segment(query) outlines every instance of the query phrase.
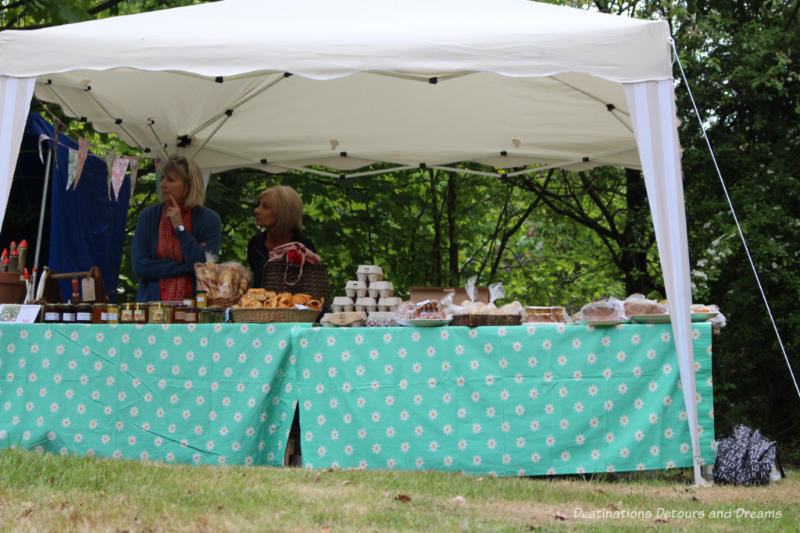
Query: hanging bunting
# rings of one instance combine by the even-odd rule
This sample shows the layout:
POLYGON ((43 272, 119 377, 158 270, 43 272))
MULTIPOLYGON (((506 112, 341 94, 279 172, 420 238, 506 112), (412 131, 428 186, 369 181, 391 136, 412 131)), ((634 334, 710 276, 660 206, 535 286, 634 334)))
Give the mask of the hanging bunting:
POLYGON ((104 157, 105 162, 107 167, 107 192, 109 201, 111 200, 111 196, 112 170, 114 162, 117 158, 117 154, 111 152, 107 152, 104 157))
POLYGON ((79 148, 77 158, 77 166, 73 186, 73 190, 75 190, 81 177, 85 162, 87 158, 89 152, 90 144, 85 138, 79 137, 79 148))
POLYGON ((129 169, 130 175, 130 189, 132 194, 136 180, 138 176, 138 172, 141 158, 130 158, 130 165, 129 169))
POLYGON ((127 169, 130 159, 128 158, 118 158, 113 162, 112 175, 111 179, 114 195, 114 199, 118 200, 119 191, 124 180, 127 169))
POLYGON ((67 182, 65 190, 69 190, 75 180, 77 170, 78 162, 78 151, 72 148, 68 148, 68 161, 67 178, 67 182))

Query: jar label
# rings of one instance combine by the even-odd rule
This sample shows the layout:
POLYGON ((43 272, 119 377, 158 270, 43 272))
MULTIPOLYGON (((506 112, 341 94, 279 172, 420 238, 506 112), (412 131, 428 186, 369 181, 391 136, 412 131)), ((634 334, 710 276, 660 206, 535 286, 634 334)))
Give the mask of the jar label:
POLYGON ((105 320, 110 321, 117 321, 118 319, 118 313, 114 312, 108 312, 110 313, 106 313, 106 317, 105 320))
POLYGON ((84 322, 91 322, 91 313, 83 312, 78 312, 77 315, 77 321, 84 322))
POLYGON ((184 318, 185 322, 190 323, 196 322, 196 313, 190 312, 186 312, 184 318))
POLYGON ((45 314, 45 320, 48 321, 55 321, 59 320, 60 316, 60 313, 56 312, 48 312, 46 313, 45 314))
POLYGON ((164 320, 164 313, 163 309, 155 309, 151 311, 151 320, 154 321, 160 322, 164 320))
POLYGON ((65 322, 75 322, 75 313, 65 312, 62 315, 62 321, 65 322))
POLYGON ((122 321, 132 321, 133 319, 133 311, 129 309, 126 309, 122 311, 122 321))
POLYGON ((139 309, 135 309, 133 317, 134 317, 134 321, 144 321, 145 319, 145 314, 144 310, 139 309))

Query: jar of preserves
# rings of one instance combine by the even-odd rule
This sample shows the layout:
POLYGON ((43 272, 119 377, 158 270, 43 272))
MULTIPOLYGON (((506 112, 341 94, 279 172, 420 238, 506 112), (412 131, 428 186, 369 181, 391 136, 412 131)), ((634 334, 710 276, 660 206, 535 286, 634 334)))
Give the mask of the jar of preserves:
POLYGON ((165 314, 164 309, 161 302, 150 302, 147 309, 148 311, 147 323, 161 324, 165 323, 165 314))
POLYGON ((184 322, 188 324, 189 323, 197 323, 199 318, 199 309, 196 307, 184 307, 184 322))
POLYGON ((49 303, 44 306, 43 323, 58 323, 62 321, 61 311, 61 307, 59 303, 49 303))
POLYGON ((102 303, 96 303, 92 305, 92 324, 103 324, 107 322, 107 308, 106 304, 102 303))
POLYGON ((213 306, 208 308, 211 312, 210 322, 215 323, 222 323, 224 320, 225 308, 218 306, 213 306))
POLYGON ((137 302, 133 310, 133 322, 137 324, 142 324, 146 323, 147 319, 146 313, 146 309, 144 305, 137 302))
POLYGON ((198 291, 196 294, 196 306, 199 308, 206 308, 208 300, 207 292, 203 291, 198 291))
POLYGON ((76 306, 69 302, 61 305, 61 321, 64 323, 74 323, 76 320, 76 311, 75 307, 76 306))
POLYGON ((105 318, 104 316, 105 323, 111 324, 115 324, 119 323, 119 318, 120 310, 118 305, 113 303, 108 303, 106 309, 105 318))
POLYGON ((173 314, 172 323, 185 323, 185 307, 181 303, 173 305, 173 314))
POLYGON ((92 306, 90 303, 83 302, 76 304, 75 308, 76 316, 75 320, 77 323, 81 323, 85 324, 92 323, 92 306))
POLYGON ((133 323, 133 309, 130 303, 126 303, 120 311, 120 323, 133 323))

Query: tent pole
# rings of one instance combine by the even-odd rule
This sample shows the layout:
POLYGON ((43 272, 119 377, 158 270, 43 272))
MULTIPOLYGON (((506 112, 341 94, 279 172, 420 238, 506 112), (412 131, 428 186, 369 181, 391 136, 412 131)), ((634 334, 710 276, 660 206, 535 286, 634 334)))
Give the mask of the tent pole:
POLYGON ((38 267, 43 229, 43 225, 47 198, 47 192, 49 187, 49 183, 53 150, 51 147, 48 151, 47 160, 45 171, 45 176, 41 202, 39 222, 37 233, 34 261, 33 265, 34 267, 31 282, 32 286, 36 287, 37 280, 36 279, 38 267))

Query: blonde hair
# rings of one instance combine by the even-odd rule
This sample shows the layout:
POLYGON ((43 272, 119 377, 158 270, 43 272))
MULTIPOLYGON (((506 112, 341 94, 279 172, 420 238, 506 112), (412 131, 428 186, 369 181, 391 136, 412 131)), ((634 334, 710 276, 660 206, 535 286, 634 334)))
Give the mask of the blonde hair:
POLYGON ((192 159, 178 155, 172 155, 161 165, 161 175, 164 176, 168 173, 172 173, 182 181, 186 189, 186 195, 183 201, 183 206, 187 208, 192 208, 196 206, 203 206, 205 199, 205 188, 201 169, 192 159))
POLYGON ((302 231, 302 214, 303 206, 302 201, 299 195, 292 187, 283 185, 278 185, 269 188, 261 192, 258 199, 260 203, 264 197, 267 197, 275 214, 277 220, 276 225, 276 230, 290 232, 293 230, 302 231))

